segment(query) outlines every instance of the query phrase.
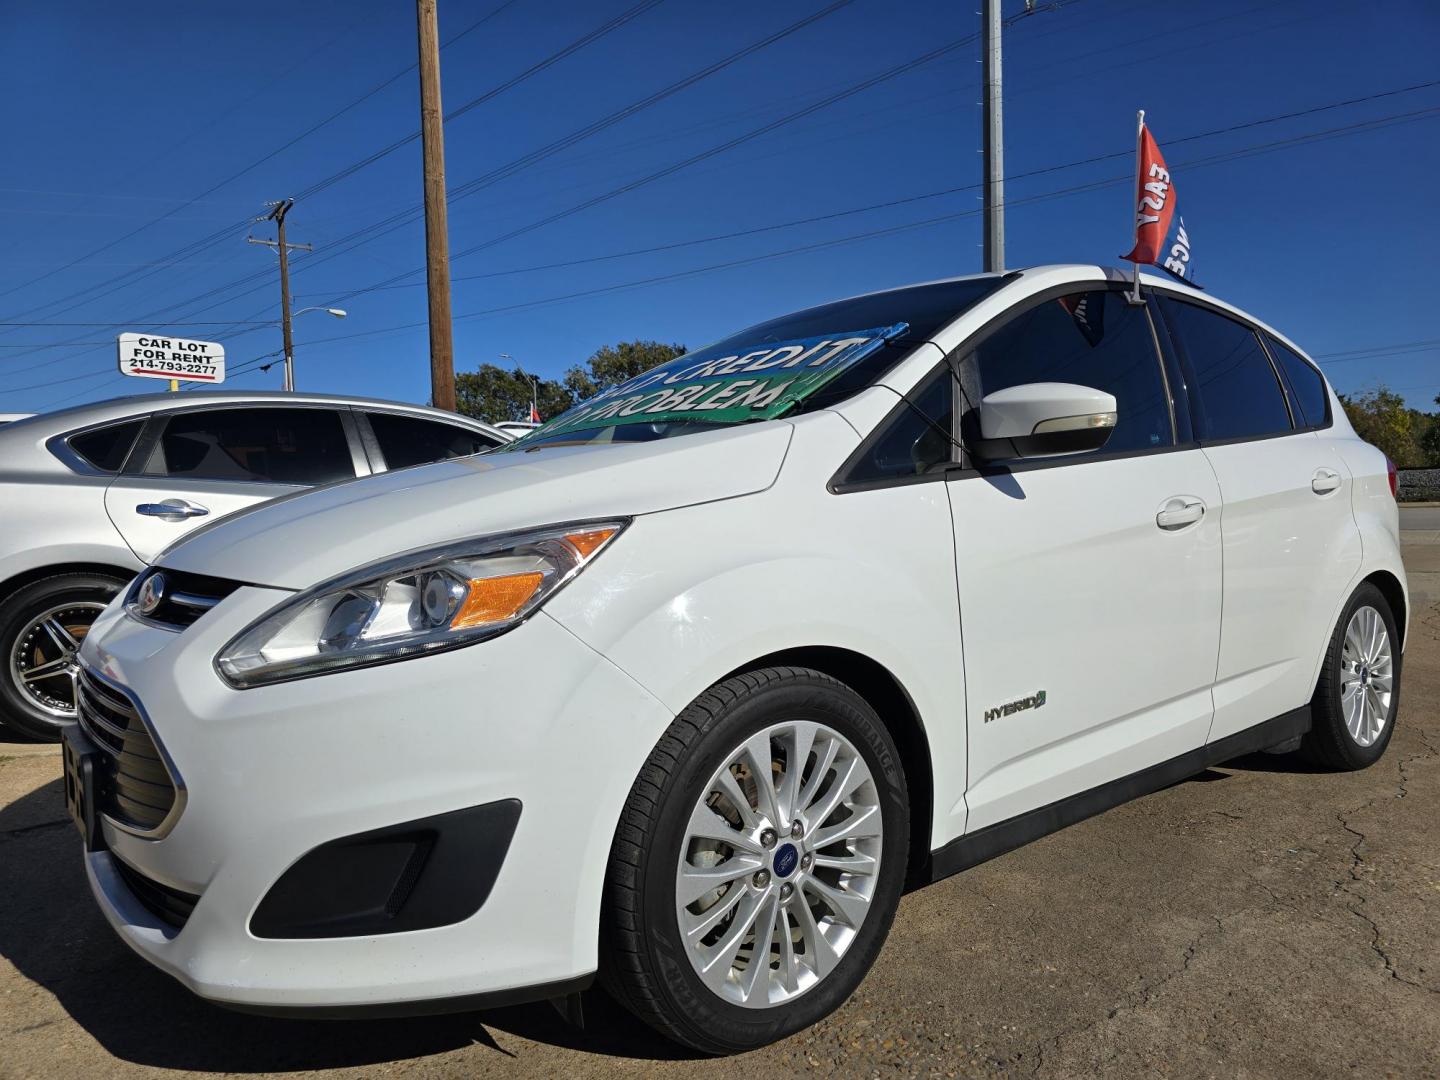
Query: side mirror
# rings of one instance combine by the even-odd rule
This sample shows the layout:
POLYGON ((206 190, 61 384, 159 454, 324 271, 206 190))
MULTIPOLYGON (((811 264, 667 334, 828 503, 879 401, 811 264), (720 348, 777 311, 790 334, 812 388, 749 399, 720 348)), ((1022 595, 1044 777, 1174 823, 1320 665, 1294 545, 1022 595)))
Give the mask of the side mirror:
POLYGON ((1117 405, 1113 395, 1088 387, 1068 383, 1044 382, 1018 385, 986 395, 981 401, 979 411, 981 442, 971 450, 982 460, 995 460, 1091 452, 1104 446, 1117 423, 1117 405))

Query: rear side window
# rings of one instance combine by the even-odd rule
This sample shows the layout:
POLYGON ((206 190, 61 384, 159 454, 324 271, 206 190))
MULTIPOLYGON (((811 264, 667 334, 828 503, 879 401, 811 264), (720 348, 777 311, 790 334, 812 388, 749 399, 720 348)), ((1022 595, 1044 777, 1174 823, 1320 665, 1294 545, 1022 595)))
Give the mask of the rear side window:
POLYGON ((976 365, 981 395, 1023 384, 1039 382, 1067 382, 1095 388, 1114 395, 1117 403, 1117 426, 1101 452, 1129 452, 1171 446, 1175 440, 1169 399, 1147 309, 1129 305, 1120 292, 1094 291, 1077 293, 1046 301, 1022 314, 985 339, 966 362, 976 365))
POLYGON ((479 453, 496 444, 473 430, 439 422, 408 416, 378 412, 366 414, 384 457, 387 468, 394 469, 479 453))
POLYGON ((329 408, 251 408, 241 409, 216 409, 170 417, 145 466, 145 474, 198 479, 310 486, 351 478, 356 474, 340 416, 329 408))
POLYGON ((1254 331, 1229 317, 1195 305, 1166 298, 1161 301, 1178 349, 1188 368, 1188 380, 1191 399, 1196 408, 1197 433, 1201 439, 1214 441, 1265 436, 1291 431, 1291 423, 1280 382, 1254 331))
POLYGON ((886 428, 853 465, 845 479, 847 484, 920 475, 951 459, 953 420, 954 379, 948 367, 936 373, 922 389, 908 397, 901 412, 889 420, 886 428))
POLYGON ((1266 339, 1272 355, 1284 371, 1292 392, 1292 400, 1301 414, 1297 419, 1305 426, 1322 427, 1329 423, 1329 398, 1323 377, 1318 370, 1296 352, 1268 334, 1266 339))
POLYGON ((91 430, 72 437, 68 441, 70 447, 80 458, 100 472, 115 473, 120 471, 145 422, 143 418, 91 430))

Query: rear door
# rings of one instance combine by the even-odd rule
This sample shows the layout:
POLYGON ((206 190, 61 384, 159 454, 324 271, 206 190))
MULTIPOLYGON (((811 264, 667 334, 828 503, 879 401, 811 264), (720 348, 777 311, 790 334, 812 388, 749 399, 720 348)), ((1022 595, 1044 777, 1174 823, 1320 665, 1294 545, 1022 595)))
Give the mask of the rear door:
POLYGON ((1147 306, 1131 306, 1120 292, 1102 289, 1045 297, 982 340, 960 362, 968 399, 1023 383, 1061 380, 1114 393, 1119 424, 1100 453, 1024 459, 957 473, 948 483, 955 532, 969 730, 968 830, 973 831, 1120 778, 1202 746, 1212 717, 1211 690, 1220 632, 1219 486, 1174 400, 1147 306))
POLYGON ((153 416, 121 475, 106 490, 106 511, 136 556, 147 562, 192 528, 280 495, 357 476, 357 454, 361 471, 369 470, 351 430, 350 410, 324 406, 270 406, 246 405, 191 410, 153 416))
POLYGON ((1217 309, 1167 296, 1159 301, 1188 391, 1193 425, 1220 487, 1224 575, 1221 638, 1215 685, 1215 715, 1210 742, 1306 705, 1313 694, 1317 670, 1339 599, 1361 562, 1359 535, 1351 513, 1350 472, 1328 441, 1316 433, 1328 425, 1328 407, 1312 422, 1292 386, 1253 328, 1217 309))

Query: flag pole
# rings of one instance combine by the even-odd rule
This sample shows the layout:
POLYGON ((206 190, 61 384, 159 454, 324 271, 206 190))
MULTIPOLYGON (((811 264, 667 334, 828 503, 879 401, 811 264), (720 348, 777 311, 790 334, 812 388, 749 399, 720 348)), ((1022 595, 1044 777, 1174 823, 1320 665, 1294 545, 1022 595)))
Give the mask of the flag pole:
MULTIPOLYGON (((1136 175, 1137 179, 1135 193, 1139 192, 1142 180, 1141 175, 1143 153, 1142 149, 1145 111, 1142 109, 1137 111, 1136 160, 1136 175)), ((1143 303, 1140 294, 1139 265, 1138 261, 1132 259, 1133 277, 1133 293, 1128 299, 1133 306, 1143 303)), ((1138 240, 1138 226, 1135 234, 1138 240)))

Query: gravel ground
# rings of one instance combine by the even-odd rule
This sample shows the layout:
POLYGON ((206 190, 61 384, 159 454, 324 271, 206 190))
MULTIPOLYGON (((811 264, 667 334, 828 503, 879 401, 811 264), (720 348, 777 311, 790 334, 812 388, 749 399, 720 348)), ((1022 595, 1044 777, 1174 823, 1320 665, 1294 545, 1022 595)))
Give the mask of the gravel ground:
POLYGON ((1440 500, 1440 469, 1408 469, 1397 471, 1398 489, 1398 496, 1401 502, 1430 502, 1440 500))
POLYGON ((1414 605, 1398 731, 1383 762, 1360 774, 1316 773, 1289 758, 1258 756, 1232 762, 906 897, 880 962, 854 999, 815 1029, 735 1062, 691 1060, 599 999, 588 1003, 587 1027, 577 1031, 543 1005, 453 1017, 359 1023, 275 1021, 229 1013, 202 1003, 129 953, 105 926, 86 890, 73 829, 63 817, 58 756, 50 749, 0 743, 0 1077, 245 1073, 345 1076, 729 1077, 738 1068, 771 1076, 1131 1076, 1302 1077, 1440 1075, 1440 692, 1440 531, 1407 533, 1414 605))

